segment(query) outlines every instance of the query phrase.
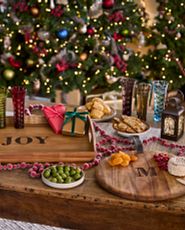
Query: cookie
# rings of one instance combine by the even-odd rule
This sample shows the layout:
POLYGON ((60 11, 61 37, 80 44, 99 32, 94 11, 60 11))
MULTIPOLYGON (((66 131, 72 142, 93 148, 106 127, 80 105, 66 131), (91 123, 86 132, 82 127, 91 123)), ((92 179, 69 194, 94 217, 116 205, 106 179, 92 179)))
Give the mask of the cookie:
POLYGON ((146 129, 147 131, 148 126, 143 122, 139 119, 131 116, 122 115, 121 118, 114 118, 113 123, 113 128, 121 132, 130 133, 140 133, 145 131, 146 129))
POLYGON ((92 101, 86 103, 85 106, 86 108, 90 113, 91 118, 96 119, 100 119, 105 116, 108 115, 110 115, 112 112, 111 108, 107 105, 104 102, 101 98, 93 98, 92 101))
POLYGON ((90 113, 91 118, 96 119, 101 119, 103 117, 104 113, 103 112, 96 109, 92 109, 90 113))
POLYGON ((104 111, 104 107, 100 102, 96 101, 94 101, 94 103, 92 105, 92 109, 95 109, 103 112, 104 111))

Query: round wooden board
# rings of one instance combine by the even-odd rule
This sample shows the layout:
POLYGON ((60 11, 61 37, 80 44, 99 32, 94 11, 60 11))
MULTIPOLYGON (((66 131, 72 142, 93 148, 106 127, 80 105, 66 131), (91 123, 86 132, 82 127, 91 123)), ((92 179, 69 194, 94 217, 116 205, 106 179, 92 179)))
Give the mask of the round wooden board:
POLYGON ((176 178, 172 176, 165 171, 158 169, 157 165, 153 159, 153 153, 146 153, 138 154, 138 160, 135 162, 130 164, 128 167, 116 166, 113 167, 108 164, 108 158, 105 158, 96 169, 96 177, 100 186, 101 186, 110 192, 115 194, 121 197, 133 200, 144 201, 157 201, 169 199, 181 196, 181 195, 185 194, 185 186, 176 181, 176 178))

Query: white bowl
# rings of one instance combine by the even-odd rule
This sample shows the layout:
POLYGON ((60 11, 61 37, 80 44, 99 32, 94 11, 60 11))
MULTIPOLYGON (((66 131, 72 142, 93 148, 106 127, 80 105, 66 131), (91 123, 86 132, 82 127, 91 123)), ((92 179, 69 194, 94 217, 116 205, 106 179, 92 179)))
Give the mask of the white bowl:
POLYGON ((41 177, 44 184, 48 185, 47 186, 59 189, 68 189, 76 187, 83 183, 85 178, 85 174, 83 170, 82 173, 82 177, 78 180, 74 182, 68 183, 56 183, 52 182, 45 178, 43 174, 46 169, 45 169, 42 174, 42 177, 41 177))

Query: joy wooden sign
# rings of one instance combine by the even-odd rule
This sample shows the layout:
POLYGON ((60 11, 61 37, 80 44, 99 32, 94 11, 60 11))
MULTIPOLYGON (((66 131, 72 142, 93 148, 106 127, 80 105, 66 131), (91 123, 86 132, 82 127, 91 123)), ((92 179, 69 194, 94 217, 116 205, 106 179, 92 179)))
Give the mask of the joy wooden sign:
POLYGON ((48 139, 48 136, 43 137, 39 136, 20 136, 16 137, 12 136, 9 136, 5 137, 1 144, 3 146, 14 144, 23 145, 34 144, 35 140, 38 144, 45 144, 47 139, 48 139))
MULTIPOLYGON (((94 159, 95 155, 94 147, 95 145, 95 139, 93 138, 89 141, 88 135, 78 138, 68 136, 64 136, 60 134, 56 135, 49 126, 45 125, 29 126, 22 129, 16 129, 12 126, 7 127, 4 129, 0 130, 0 163, 19 162, 23 161, 28 162, 84 162, 94 159)), ((94 135, 92 132, 92 138, 94 135)))

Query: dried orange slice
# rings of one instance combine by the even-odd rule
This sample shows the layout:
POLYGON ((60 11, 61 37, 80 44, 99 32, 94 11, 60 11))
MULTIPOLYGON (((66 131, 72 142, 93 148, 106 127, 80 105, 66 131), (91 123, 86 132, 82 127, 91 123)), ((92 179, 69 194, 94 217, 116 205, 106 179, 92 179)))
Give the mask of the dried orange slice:
POLYGON ((107 161, 109 162, 108 163, 112 166, 114 166, 114 164, 113 164, 111 159, 107 161))
POLYGON ((129 155, 124 153, 123 153, 121 157, 124 161, 125 160, 130 161, 131 160, 129 155))
POLYGON ((126 167, 129 165, 130 161, 126 160, 123 160, 121 164, 121 166, 126 167))
POLYGON ((121 159, 123 158, 118 157, 120 158, 116 158, 112 160, 113 165, 117 165, 121 164, 123 160, 121 159))
POLYGON ((137 160, 139 158, 137 156, 133 154, 134 155, 130 155, 131 162, 133 162, 137 160))
POLYGON ((109 158, 108 163, 112 166, 120 165, 124 167, 128 166, 131 161, 136 161, 137 159, 137 158, 134 154, 130 155, 128 155, 128 154, 121 151, 120 151, 117 153, 112 154, 110 160, 109 158))

